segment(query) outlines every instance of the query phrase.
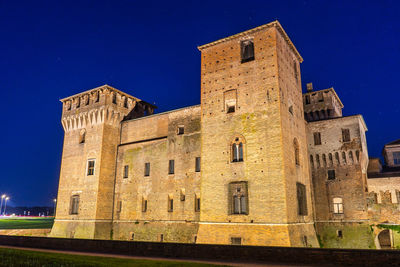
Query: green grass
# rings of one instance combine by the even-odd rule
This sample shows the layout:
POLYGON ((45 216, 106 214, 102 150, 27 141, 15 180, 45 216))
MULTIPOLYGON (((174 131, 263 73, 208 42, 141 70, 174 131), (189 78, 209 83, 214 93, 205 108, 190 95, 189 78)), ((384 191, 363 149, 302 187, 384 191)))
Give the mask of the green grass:
POLYGON ((31 251, 5 248, 0 248, 0 266, 14 267, 19 266, 47 266, 45 267, 56 266, 70 267, 81 266, 116 266, 120 267, 129 266, 173 266, 193 266, 197 267, 216 266, 216 265, 186 262, 180 262, 156 260, 127 259, 91 256, 74 255, 57 253, 52 253, 31 251))
POLYGON ((0 219, 0 229, 47 229, 52 228, 53 222, 54 222, 54 218, 28 218, 24 219, 14 218, 7 218, 5 219, 0 219))

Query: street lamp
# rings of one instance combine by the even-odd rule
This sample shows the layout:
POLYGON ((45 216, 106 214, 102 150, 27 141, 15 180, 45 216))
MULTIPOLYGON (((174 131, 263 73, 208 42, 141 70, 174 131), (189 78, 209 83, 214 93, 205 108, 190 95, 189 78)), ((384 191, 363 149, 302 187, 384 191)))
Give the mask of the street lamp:
POLYGON ((6 213, 6 209, 7 205, 6 207, 7 203, 8 199, 9 201, 9 197, 6 197, 5 200, 5 205, 4 212, 4 216, 6 213))
POLYGON ((56 214, 56 205, 57 199, 55 199, 57 198, 53 199, 54 205, 54 218, 56 214))
POLYGON ((0 217, 2 213, 2 211, 3 201, 6 196, 4 193, 1 197, 0 212, 0 217))

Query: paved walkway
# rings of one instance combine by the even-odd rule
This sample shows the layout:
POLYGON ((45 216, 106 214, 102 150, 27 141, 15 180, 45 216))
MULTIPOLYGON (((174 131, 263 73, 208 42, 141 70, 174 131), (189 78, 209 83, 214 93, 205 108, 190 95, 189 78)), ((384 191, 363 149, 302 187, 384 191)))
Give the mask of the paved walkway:
POLYGON ((1 248, 7 248, 25 250, 44 252, 54 253, 58 253, 76 255, 92 256, 101 257, 121 258, 128 259, 134 259, 157 260, 165 261, 186 262, 190 262, 210 264, 219 265, 231 266, 254 267, 258 267, 262 266, 269 267, 281 267, 286 266, 290 267, 297 266, 313 266, 311 265, 280 264, 258 263, 250 263, 230 262, 216 261, 208 260, 188 259, 166 258, 150 257, 130 256, 114 254, 93 253, 87 252, 65 251, 60 250, 40 249, 34 248, 20 247, 6 246, 0 245, 1 248))

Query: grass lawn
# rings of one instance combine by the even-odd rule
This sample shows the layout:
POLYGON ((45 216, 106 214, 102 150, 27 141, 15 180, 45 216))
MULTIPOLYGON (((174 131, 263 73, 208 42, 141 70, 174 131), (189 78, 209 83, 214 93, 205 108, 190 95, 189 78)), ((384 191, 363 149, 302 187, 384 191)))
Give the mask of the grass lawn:
POLYGON ((196 266, 200 267, 213 266, 217 265, 202 264, 198 263, 165 261, 157 260, 151 260, 127 259, 103 257, 90 256, 74 255, 55 253, 40 252, 23 250, 4 248, 0 248, 0 266, 5 266, 9 267, 18 266, 44 266, 48 267, 53 266, 62 266, 66 267, 79 266, 119 266, 117 267, 131 266, 196 266))
POLYGON ((54 222, 54 218, 45 218, 47 217, 39 218, 41 217, 34 218, 36 217, 30 218, 24 218, 22 219, 17 217, 15 218, 1 218, 0 221, 0 229, 45 229, 52 228, 53 222, 54 222))

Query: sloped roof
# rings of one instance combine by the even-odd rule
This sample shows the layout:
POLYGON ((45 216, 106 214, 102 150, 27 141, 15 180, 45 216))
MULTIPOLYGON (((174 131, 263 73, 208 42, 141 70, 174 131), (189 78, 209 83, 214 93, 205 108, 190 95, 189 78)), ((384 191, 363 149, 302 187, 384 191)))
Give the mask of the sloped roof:
POLYGON ((400 145, 400 139, 393 141, 386 144, 385 146, 392 145, 400 145))

